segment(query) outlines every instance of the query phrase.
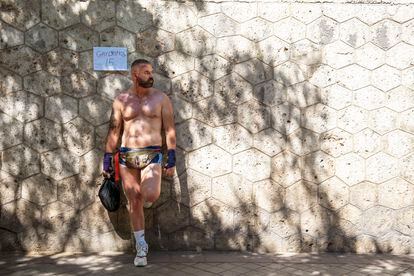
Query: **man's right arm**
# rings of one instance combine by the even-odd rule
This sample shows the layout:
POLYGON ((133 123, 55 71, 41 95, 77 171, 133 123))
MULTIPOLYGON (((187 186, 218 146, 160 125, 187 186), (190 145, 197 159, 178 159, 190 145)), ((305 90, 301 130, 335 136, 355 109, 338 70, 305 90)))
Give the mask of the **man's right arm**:
POLYGON ((115 151, 121 132, 123 128, 123 122, 121 108, 121 102, 117 99, 115 99, 112 106, 112 110, 110 119, 108 132, 106 140, 105 151, 105 152, 109 153, 113 153, 115 151))
POLYGON ((108 178, 110 177, 113 172, 112 161, 112 155, 115 150, 120 136, 123 129, 123 122, 121 108, 121 102, 117 99, 115 99, 112 106, 112 110, 109 124, 109 128, 106 140, 105 153, 103 161, 103 175, 108 178))

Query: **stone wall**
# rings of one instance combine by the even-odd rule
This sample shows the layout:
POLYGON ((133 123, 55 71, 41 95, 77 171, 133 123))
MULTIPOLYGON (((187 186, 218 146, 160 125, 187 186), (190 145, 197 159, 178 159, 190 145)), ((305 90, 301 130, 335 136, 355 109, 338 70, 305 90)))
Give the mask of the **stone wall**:
MULTIPOLYGON (((140 56, 149 59, 156 68, 155 85, 169 94, 174 104, 178 144, 177 178, 163 179, 161 197, 152 208, 146 210, 147 235, 151 249, 231 250, 251 250, 261 252, 332 251, 414 253, 414 5, 402 0, 395 4, 306 3, 275 1, 198 1, 192 2, 148 1, 2 0, 0 4, 0 155, 0 249, 36 251, 94 251, 109 250, 132 251, 133 245, 125 197, 122 208, 116 213, 106 213, 96 195, 102 180, 99 175, 112 98, 130 84, 128 72, 97 72, 92 70, 92 47, 97 46, 123 46, 128 48, 130 62, 140 56)), ((356 1, 378 3, 387 1, 356 1)))

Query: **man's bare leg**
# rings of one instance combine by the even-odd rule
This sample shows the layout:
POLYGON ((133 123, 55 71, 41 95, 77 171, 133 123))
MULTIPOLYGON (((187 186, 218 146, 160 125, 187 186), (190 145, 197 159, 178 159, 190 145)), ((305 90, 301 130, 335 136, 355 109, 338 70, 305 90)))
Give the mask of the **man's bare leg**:
POLYGON ((143 170, 141 172, 121 166, 121 176, 123 180, 124 189, 129 203, 129 212, 133 228, 136 241, 137 256, 135 257, 134 264, 137 266, 144 266, 147 264, 146 255, 148 251, 148 246, 145 240, 144 234, 145 222, 143 207, 145 201, 153 202, 159 198, 161 187, 161 166, 158 164, 150 164, 143 170))

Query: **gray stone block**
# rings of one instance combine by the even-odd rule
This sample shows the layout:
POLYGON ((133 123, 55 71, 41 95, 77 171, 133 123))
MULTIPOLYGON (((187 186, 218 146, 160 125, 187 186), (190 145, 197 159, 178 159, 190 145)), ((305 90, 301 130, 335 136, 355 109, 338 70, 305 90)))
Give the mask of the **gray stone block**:
POLYGON ((38 53, 34 51, 30 48, 26 46, 16 46, 16 47, 4 49, 4 50, 0 52, 0 56, 1 64, 7 67, 7 69, 12 71, 22 76, 41 70, 43 66, 43 57, 38 53))
POLYGON ((210 80, 199 73, 195 71, 191 71, 174 78, 172 81, 172 88, 175 93, 190 102, 195 102, 201 100, 210 96, 213 94, 213 84, 210 80))
POLYGON ((43 118, 38 120, 32 121, 25 125, 24 138, 26 144, 40 153, 51 150, 59 148, 62 144, 62 129, 61 125, 54 122, 45 118, 43 118))
POLYGON ((152 27, 137 34, 137 43, 136 47, 137 51, 141 52, 151 57, 156 57, 167 52, 174 50, 175 44, 175 35, 172 33, 163 30, 152 27))
POLYGON ((62 179, 79 173, 79 159, 76 155, 65 149, 58 149, 56 150, 50 151, 42 154, 40 159, 42 173, 58 181, 62 179))
POLYGON ((92 96, 81 99, 79 105, 79 115, 87 121, 95 126, 97 126, 109 121, 111 110, 111 102, 99 96, 92 96))
POLYGON ((5 1, 4 6, 5 4, 5 8, 0 13, 0 18, 5 22, 19 29, 25 30, 29 29, 33 26, 40 22, 40 11, 41 6, 40 4, 41 0, 35 0, 33 1, 5 1))
POLYGON ((149 27, 153 24, 153 16, 150 11, 147 10, 145 6, 140 3, 136 1, 123 1, 117 5, 116 14, 116 18, 120 26, 134 33, 143 31, 149 27))
POLYGON ((31 92, 37 95, 45 97, 52 96, 56 94, 60 94, 62 91, 62 86, 60 78, 52 75, 44 71, 39 71, 24 77, 24 86, 26 90, 31 92))
POLYGON ((83 51, 91 49, 99 44, 99 38, 98 33, 90 29, 82 24, 76 24, 64 30, 59 33, 59 45, 64 48, 75 51, 83 51))
POLYGON ((14 176, 22 179, 40 172, 39 160, 39 156, 36 152, 25 145, 21 144, 14 147, 9 148, 3 151, 2 160, 2 170, 7 172, 14 176))
POLYGON ((57 199, 57 188, 56 184, 54 180, 42 174, 37 174, 37 175, 30 177, 26 179, 22 182, 22 198, 41 206, 54 201, 57 199))
POLYGON ((10 117, 3 113, 0 113, 0 136, 4 138, 0 141, 0 150, 3 150, 16 145, 20 144, 23 140, 23 124, 17 120, 14 119, 10 117))
POLYGON ((65 123, 73 119, 77 116, 78 112, 78 101, 71 97, 64 95, 59 95, 57 96, 48 97, 46 100, 45 117, 56 122, 60 122, 65 123))
POLYGON ((42 23, 41 23, 28 30, 25 34, 25 38, 26 44, 30 46, 41 53, 45 53, 57 47, 58 45, 58 33, 57 31, 42 23))

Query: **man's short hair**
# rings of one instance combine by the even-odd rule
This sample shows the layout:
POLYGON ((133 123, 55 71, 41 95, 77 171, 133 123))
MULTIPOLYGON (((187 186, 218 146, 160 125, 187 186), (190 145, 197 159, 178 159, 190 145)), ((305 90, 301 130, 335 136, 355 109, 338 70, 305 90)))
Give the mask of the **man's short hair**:
POLYGON ((137 59, 133 61, 131 65, 131 69, 135 66, 142 64, 151 64, 148 60, 144 59, 137 59))

